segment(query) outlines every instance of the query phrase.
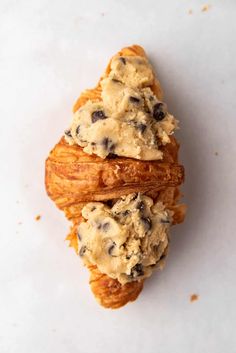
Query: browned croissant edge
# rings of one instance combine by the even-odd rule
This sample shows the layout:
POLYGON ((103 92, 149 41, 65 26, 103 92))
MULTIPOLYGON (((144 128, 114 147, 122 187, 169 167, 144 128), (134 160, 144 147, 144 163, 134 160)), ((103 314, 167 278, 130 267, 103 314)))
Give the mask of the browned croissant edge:
MULTIPOLYGON (((112 159, 102 159, 93 155, 89 155, 84 152, 81 147, 75 145, 71 146, 62 139, 51 152, 46 162, 46 186, 48 194, 55 202, 60 209, 63 209, 79 202, 103 201, 120 197, 135 192, 146 192, 150 190, 171 186, 178 186, 184 181, 184 169, 182 165, 177 164, 176 157, 171 155, 172 150, 164 149, 164 161, 143 161, 119 157, 112 159), (165 160, 172 160, 173 162, 165 162, 165 160)), ((178 148, 176 141, 172 137, 172 143, 165 146, 178 148)))
MULTIPOLYGON (((78 247, 77 227, 82 220, 81 211, 86 202, 93 201, 104 201, 115 198, 134 192, 142 192, 156 200, 162 201, 167 207, 173 211, 173 224, 184 222, 186 206, 178 203, 181 196, 178 186, 184 181, 184 167, 178 164, 178 150, 179 146, 174 137, 170 137, 172 142, 162 147, 163 157, 162 161, 143 161, 120 157, 104 160, 97 156, 84 153, 81 147, 77 145, 69 146, 63 137, 50 153, 46 161, 45 183, 48 195, 65 214, 68 219, 72 221, 72 227, 67 239, 77 253, 78 247)), ((117 280, 99 272, 96 266, 90 266, 90 286, 97 300, 103 307, 115 309, 135 300, 143 288, 143 281, 136 281, 121 285, 117 280)), ((94 89, 83 91, 74 106, 73 111, 77 111, 88 100, 102 99, 100 81, 94 89)), ((118 54, 122 56, 136 55, 147 56, 140 46, 135 45, 122 49, 118 54)), ((150 87, 159 99, 164 99, 159 81, 155 79, 154 84, 150 87)), ((103 76, 110 74, 110 62, 103 76)))

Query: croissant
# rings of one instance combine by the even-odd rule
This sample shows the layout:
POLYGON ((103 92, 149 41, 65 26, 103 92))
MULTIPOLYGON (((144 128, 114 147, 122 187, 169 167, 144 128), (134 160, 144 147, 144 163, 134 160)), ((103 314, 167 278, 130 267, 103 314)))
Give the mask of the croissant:
MULTIPOLYGON (((160 225, 161 232, 167 229, 165 223, 177 224, 183 222, 187 206, 178 203, 181 197, 179 187, 184 180, 184 167, 178 163, 178 153, 179 145, 172 134, 166 137, 168 142, 158 145, 158 159, 150 158, 146 159, 127 156, 126 150, 120 155, 114 154, 114 147, 108 149, 109 154, 104 157, 100 151, 96 153, 95 146, 92 152, 85 145, 71 142, 71 132, 68 137, 63 136, 50 153, 46 161, 45 170, 45 182, 47 194, 72 223, 69 235, 65 238, 80 256, 86 249, 79 235, 81 228, 84 232, 88 227, 86 220, 94 209, 98 206, 98 214, 115 215, 126 215, 130 212, 127 208, 121 213, 125 204, 136 205, 139 198, 139 210, 132 213, 136 217, 151 201, 151 208, 157 208, 156 215, 168 214, 169 218, 160 225)), ((141 291, 145 280, 144 271, 139 263, 131 268, 129 274, 120 274, 116 276, 114 272, 105 270, 111 265, 104 266, 101 256, 94 262, 90 252, 85 263, 90 272, 90 283, 91 289, 99 303, 106 308, 118 308, 136 299, 141 291)), ((112 70, 112 59, 104 74, 95 88, 83 92, 75 104, 73 111, 77 112, 91 103, 99 105, 102 100, 104 80, 109 77, 112 70)), ((120 59, 124 62, 125 58, 147 58, 143 49, 138 44, 122 49, 115 57, 120 59)), ((159 253, 157 268, 162 269, 169 247, 168 236, 163 236, 158 248, 159 253)), ((159 81, 154 77, 151 83, 145 84, 145 94, 151 90, 158 102, 162 100, 163 96, 159 81)), ((154 219, 141 216, 145 227, 156 224, 154 219)), ((111 224, 105 223, 96 226, 98 230, 102 225, 104 233, 111 226, 118 227, 112 220, 111 224)), ((132 238, 131 248, 135 242, 139 244, 149 241, 146 236, 141 240, 132 238)), ((111 260, 123 270, 124 264, 117 262, 118 256, 113 254, 111 260)), ((155 266, 151 262, 147 264, 148 272, 147 278, 155 266)), ((127 229, 126 221, 121 220, 120 230, 127 229)), ((127 256, 128 246, 125 253, 128 264, 134 252, 133 247, 131 255, 127 256)), ((112 228, 109 237, 109 242, 115 233, 117 228, 112 228)), ((140 99, 132 96, 132 103, 137 104, 140 99)), ((108 252, 114 251, 115 241, 109 247, 108 252)), ((106 119, 99 109, 99 118, 106 119)), ((113 78, 114 83, 120 84, 118 79, 113 78)), ((105 261, 109 261, 109 257, 104 256, 105 261)), ((96 232, 89 226, 90 232, 96 232)), ((134 94, 136 89, 130 88, 134 94)), ((124 247, 124 243, 121 243, 120 248, 124 247)), ((143 123, 140 130, 144 130, 143 123)), ((137 223, 132 226, 137 228, 137 223)), ((98 220, 98 216, 92 219, 98 220)))

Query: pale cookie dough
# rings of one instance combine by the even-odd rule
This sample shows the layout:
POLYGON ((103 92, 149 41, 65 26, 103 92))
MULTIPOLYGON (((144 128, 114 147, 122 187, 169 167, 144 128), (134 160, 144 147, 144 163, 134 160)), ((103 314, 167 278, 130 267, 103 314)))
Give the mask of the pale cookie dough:
POLYGON ((175 118, 167 112, 165 104, 159 101, 149 87, 153 82, 154 78, 152 69, 146 58, 133 56, 135 57, 114 57, 111 63, 111 70, 109 76, 101 81, 102 93, 102 101, 89 101, 78 110, 74 115, 71 128, 65 132, 65 137, 68 143, 72 144, 76 143, 82 147, 87 154, 96 154, 102 158, 106 158, 109 154, 145 160, 155 160, 163 158, 159 147, 171 141, 169 137, 177 126, 177 122, 175 118))
POLYGON ((79 253, 81 257, 86 265, 96 265, 101 273, 105 273, 110 277, 116 279, 122 284, 136 280, 140 280, 150 276, 154 268, 161 268, 164 264, 164 259, 167 251, 169 230, 171 223, 171 211, 166 209, 162 202, 158 202, 154 204, 151 198, 140 194, 131 194, 120 199, 111 207, 100 202, 92 202, 87 204, 82 211, 82 215, 86 221, 81 223, 78 228, 79 248, 79 253))
POLYGON ((128 86, 136 88, 139 88, 152 85, 154 81, 154 77, 152 68, 147 59, 143 57, 137 56, 131 56, 121 57, 117 55, 112 59, 111 66, 111 71, 109 77, 116 79, 122 82, 128 86))

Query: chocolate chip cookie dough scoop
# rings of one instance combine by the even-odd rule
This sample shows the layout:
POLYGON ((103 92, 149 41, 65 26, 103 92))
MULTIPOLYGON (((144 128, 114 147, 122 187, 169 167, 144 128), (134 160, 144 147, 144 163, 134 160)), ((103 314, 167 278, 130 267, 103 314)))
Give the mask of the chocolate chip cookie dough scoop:
POLYGON ((163 99, 161 87, 143 49, 139 46, 135 45, 123 49, 112 58, 104 74, 95 88, 83 92, 75 104, 73 117, 70 125, 59 142, 50 153, 46 161, 46 171, 45 182, 48 195, 65 214, 72 223, 67 240, 90 271, 90 286, 98 302, 106 308, 119 308, 130 301, 134 301, 142 290, 145 279, 151 275, 154 270, 163 268, 168 251, 171 226, 184 220, 185 205, 179 203, 180 196, 179 187, 184 179, 184 168, 178 162, 178 144, 173 134, 178 125, 177 121, 168 111, 163 99))

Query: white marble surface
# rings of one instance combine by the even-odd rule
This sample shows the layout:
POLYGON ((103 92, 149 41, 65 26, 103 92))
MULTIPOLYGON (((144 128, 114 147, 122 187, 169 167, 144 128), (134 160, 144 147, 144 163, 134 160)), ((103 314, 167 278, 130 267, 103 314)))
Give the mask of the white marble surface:
POLYGON ((159 0, 133 1, 17 0, 0 0, 0 114, 1 118, 0 139, 1 154, 0 173, 1 200, 0 265, 0 353, 99 353, 103 352, 156 353, 209 353, 236 352, 235 326, 236 302, 235 274, 236 270, 236 188, 235 89, 236 71, 235 22, 236 4, 234 0, 211 0, 209 11, 201 12, 203 2, 190 0, 175 1, 159 0), (44 159, 71 119, 71 107, 81 90, 94 85, 110 57, 122 47, 136 42, 144 46, 158 72, 169 108, 181 121, 181 131, 177 134, 182 144, 181 159, 186 167, 185 199, 189 206, 186 223, 173 229, 171 251, 166 269, 151 278, 137 301, 117 311, 103 310, 95 301, 88 287, 88 273, 74 253, 63 241, 68 229, 68 222, 47 197, 44 188, 44 159), (190 303, 189 298, 192 293, 200 294, 198 302, 190 303), (37 223, 34 218, 41 213, 42 219, 37 223))

